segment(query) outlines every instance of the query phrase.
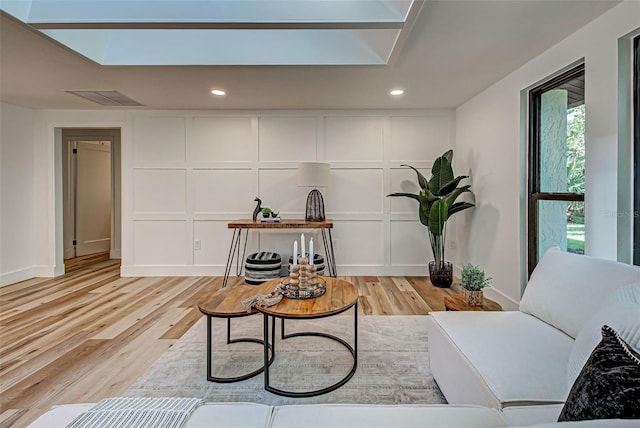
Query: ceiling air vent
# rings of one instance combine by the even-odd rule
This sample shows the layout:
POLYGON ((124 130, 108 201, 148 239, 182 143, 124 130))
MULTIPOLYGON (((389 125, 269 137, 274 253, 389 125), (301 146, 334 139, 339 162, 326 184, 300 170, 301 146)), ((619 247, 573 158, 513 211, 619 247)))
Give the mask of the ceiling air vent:
POLYGON ((116 91, 66 91, 66 92, 83 98, 104 106, 143 106, 140 103, 116 91))

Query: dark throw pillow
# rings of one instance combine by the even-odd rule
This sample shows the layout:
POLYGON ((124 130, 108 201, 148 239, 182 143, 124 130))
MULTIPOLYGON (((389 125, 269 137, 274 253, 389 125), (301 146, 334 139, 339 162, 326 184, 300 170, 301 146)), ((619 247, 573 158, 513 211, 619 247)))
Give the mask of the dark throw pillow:
POLYGON ((558 421, 574 421, 598 419, 635 419, 640 418, 640 355, 628 346, 610 326, 602 326, 602 340, 593 351, 573 385, 561 412, 558 421))

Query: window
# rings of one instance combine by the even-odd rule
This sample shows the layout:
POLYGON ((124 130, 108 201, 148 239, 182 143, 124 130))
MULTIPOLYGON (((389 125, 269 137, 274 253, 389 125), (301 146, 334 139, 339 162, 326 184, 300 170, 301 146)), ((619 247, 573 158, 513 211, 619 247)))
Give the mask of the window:
POLYGON ((553 245, 558 245, 562 250, 580 254, 584 254, 584 157, 585 153, 584 136, 585 115, 584 96, 584 63, 531 90, 529 96, 529 167, 528 200, 528 267, 530 275, 543 253, 553 245))
POLYGON ((633 167, 634 175, 634 196, 633 200, 634 212, 634 228, 633 251, 633 263, 640 266, 640 116, 640 36, 634 37, 633 48, 634 55, 633 66, 633 112, 634 122, 633 120, 634 144, 633 148, 634 156, 634 163, 633 167))

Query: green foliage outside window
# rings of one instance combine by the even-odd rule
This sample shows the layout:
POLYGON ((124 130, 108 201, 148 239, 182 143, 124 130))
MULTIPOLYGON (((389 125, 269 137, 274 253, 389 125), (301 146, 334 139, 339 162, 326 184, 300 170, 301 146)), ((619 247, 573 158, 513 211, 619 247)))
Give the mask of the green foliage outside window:
MULTIPOLYGON (((567 111, 567 192, 583 194, 585 190, 584 184, 585 144, 584 138, 585 134, 585 105, 583 104, 567 111)), ((569 220, 571 220, 575 214, 580 214, 584 215, 584 203, 569 202, 569 220)))
MULTIPOLYGON (((584 194, 585 190, 585 182, 584 178, 585 172, 585 105, 583 104, 568 110, 567 115, 567 191, 574 193, 584 194)), ((584 255, 584 241, 585 237, 584 214, 584 202, 580 201, 570 201, 568 204, 567 215, 567 251, 584 255)))

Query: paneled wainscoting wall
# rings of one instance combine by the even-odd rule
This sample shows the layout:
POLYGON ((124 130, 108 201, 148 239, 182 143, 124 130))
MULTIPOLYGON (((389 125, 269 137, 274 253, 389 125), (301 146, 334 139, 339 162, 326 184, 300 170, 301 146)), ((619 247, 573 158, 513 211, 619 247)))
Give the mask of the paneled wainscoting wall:
MULTIPOLYGON (((297 186, 297 164, 302 161, 323 161, 331 164, 330 186, 323 190, 327 216, 336 222, 333 234, 339 275, 424 275, 431 255, 425 228, 417 222, 417 206, 415 201, 384 197, 394 191, 417 192, 415 172, 400 166, 407 163, 419 168, 427 175, 434 159, 453 146, 454 113, 448 110, 431 111, 384 112, 366 111, 290 112, 190 112, 137 112, 129 115, 127 129, 123 129, 123 275, 223 275, 232 233, 226 228, 230 220, 251 217, 256 196, 284 218, 303 218, 308 189, 297 186)), ((255 231, 250 234, 246 254, 260 250, 277 251, 286 261, 292 252, 292 242, 299 235, 286 231, 255 231)), ((317 249, 322 248, 319 234, 315 239, 317 249)))

